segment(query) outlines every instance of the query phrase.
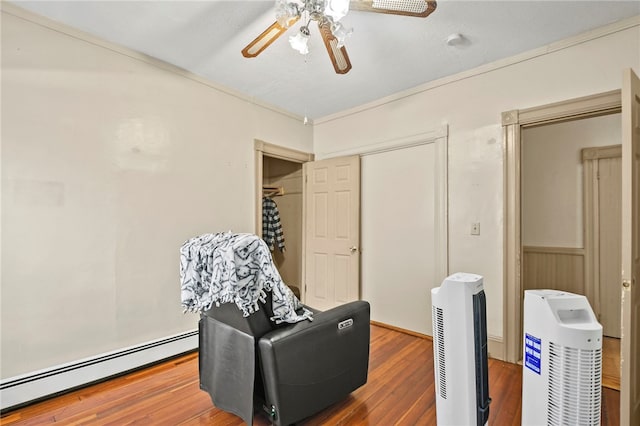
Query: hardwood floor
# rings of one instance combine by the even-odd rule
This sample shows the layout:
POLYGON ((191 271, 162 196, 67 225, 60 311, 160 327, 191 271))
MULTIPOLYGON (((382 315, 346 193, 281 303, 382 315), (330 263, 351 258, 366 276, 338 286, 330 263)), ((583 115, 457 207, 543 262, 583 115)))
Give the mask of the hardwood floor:
POLYGON ((602 361, 602 386, 620 391, 620 339, 605 336, 603 340, 602 361))
MULTIPOLYGON (((44 424, 77 425, 243 425, 242 420, 234 415, 216 409, 205 392, 200 391, 198 383, 198 360, 195 352, 161 364, 7 413, 0 420, 1 425, 40 425, 44 424)), ((430 340, 372 325, 370 363, 368 383, 337 404, 304 421, 303 425, 436 425, 432 344, 430 340)), ((522 371, 519 365, 506 363, 492 359, 489 363, 490 393, 492 398, 489 425, 519 425, 521 421, 521 387, 522 371)), ((619 425, 619 392, 604 388, 603 392, 602 425, 619 425)), ((257 416, 254 424, 262 426, 270 424, 266 417, 257 416)))

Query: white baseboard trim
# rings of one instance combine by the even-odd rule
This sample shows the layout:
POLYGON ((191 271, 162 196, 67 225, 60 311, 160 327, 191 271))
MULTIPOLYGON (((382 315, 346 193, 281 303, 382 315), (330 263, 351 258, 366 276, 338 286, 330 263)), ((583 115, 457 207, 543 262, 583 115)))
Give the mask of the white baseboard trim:
POLYGON ((500 337, 488 336, 488 357, 504 361, 505 360, 503 339, 500 337))
POLYGON ((141 344, 68 363, 6 379, 0 381, 0 409, 4 411, 52 395, 76 388, 120 374, 174 356, 193 350, 198 348, 198 330, 192 330, 141 344))

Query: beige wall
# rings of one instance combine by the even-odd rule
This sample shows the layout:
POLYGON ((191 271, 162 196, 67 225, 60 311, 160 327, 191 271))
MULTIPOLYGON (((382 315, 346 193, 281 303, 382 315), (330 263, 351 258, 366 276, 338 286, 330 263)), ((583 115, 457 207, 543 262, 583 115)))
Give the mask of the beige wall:
POLYGON ((522 245, 529 246, 583 248, 583 173, 581 150, 588 147, 615 145, 621 143, 621 128, 620 113, 604 116, 530 128, 522 130, 522 245))
POLYGON ((301 118, 256 105, 187 74, 163 64, 3 5, 2 20, 2 146, 2 255, 1 270, 2 378, 10 377, 197 328, 197 316, 182 314, 178 270, 180 245, 188 238, 202 233, 223 231, 254 232, 254 138, 308 152, 313 150, 311 128, 303 125, 301 118))
MULTIPOLYGON (((514 109, 531 107, 620 88, 623 68, 633 67, 637 74, 640 70, 640 29, 637 18, 630 27, 611 31, 607 29, 596 31, 588 37, 580 37, 439 81, 314 122, 314 149, 317 155, 328 156, 333 152, 406 137, 439 128, 446 122, 449 129, 448 173, 449 209, 449 269, 451 273, 461 271, 483 275, 487 301, 488 334, 501 339, 503 326, 503 238, 504 216, 503 176, 504 156, 502 141, 501 112, 514 109), (481 236, 470 236, 471 222, 481 222, 481 236)), ((363 216, 376 212, 362 211, 363 216)), ((363 290, 370 284, 363 281, 363 290)))

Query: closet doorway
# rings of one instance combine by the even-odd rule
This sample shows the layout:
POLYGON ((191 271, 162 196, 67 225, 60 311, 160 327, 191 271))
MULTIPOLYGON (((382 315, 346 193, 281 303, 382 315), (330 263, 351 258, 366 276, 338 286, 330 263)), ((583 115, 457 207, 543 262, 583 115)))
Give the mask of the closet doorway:
POLYGON ((255 234, 262 236, 263 230, 263 197, 267 197, 274 202, 278 211, 284 238, 284 250, 280 250, 276 241, 272 254, 273 259, 284 282, 294 290, 300 298, 304 300, 302 281, 304 264, 304 193, 303 163, 315 160, 313 154, 290 149, 257 140, 254 143, 256 163, 256 221, 255 234))

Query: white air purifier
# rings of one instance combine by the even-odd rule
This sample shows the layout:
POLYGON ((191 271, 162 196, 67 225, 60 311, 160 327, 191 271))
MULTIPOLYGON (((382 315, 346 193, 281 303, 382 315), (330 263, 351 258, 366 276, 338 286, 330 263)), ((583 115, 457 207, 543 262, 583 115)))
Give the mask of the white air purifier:
POLYGON ((601 405, 602 330, 585 296, 554 290, 526 290, 524 304, 523 378, 522 391, 522 425, 600 425, 601 405))
POLYGON ((489 402, 486 318, 486 303, 482 276, 465 273, 456 273, 446 278, 440 287, 432 289, 433 341, 437 424, 441 426, 456 425, 482 426, 486 424, 489 416, 489 402))

